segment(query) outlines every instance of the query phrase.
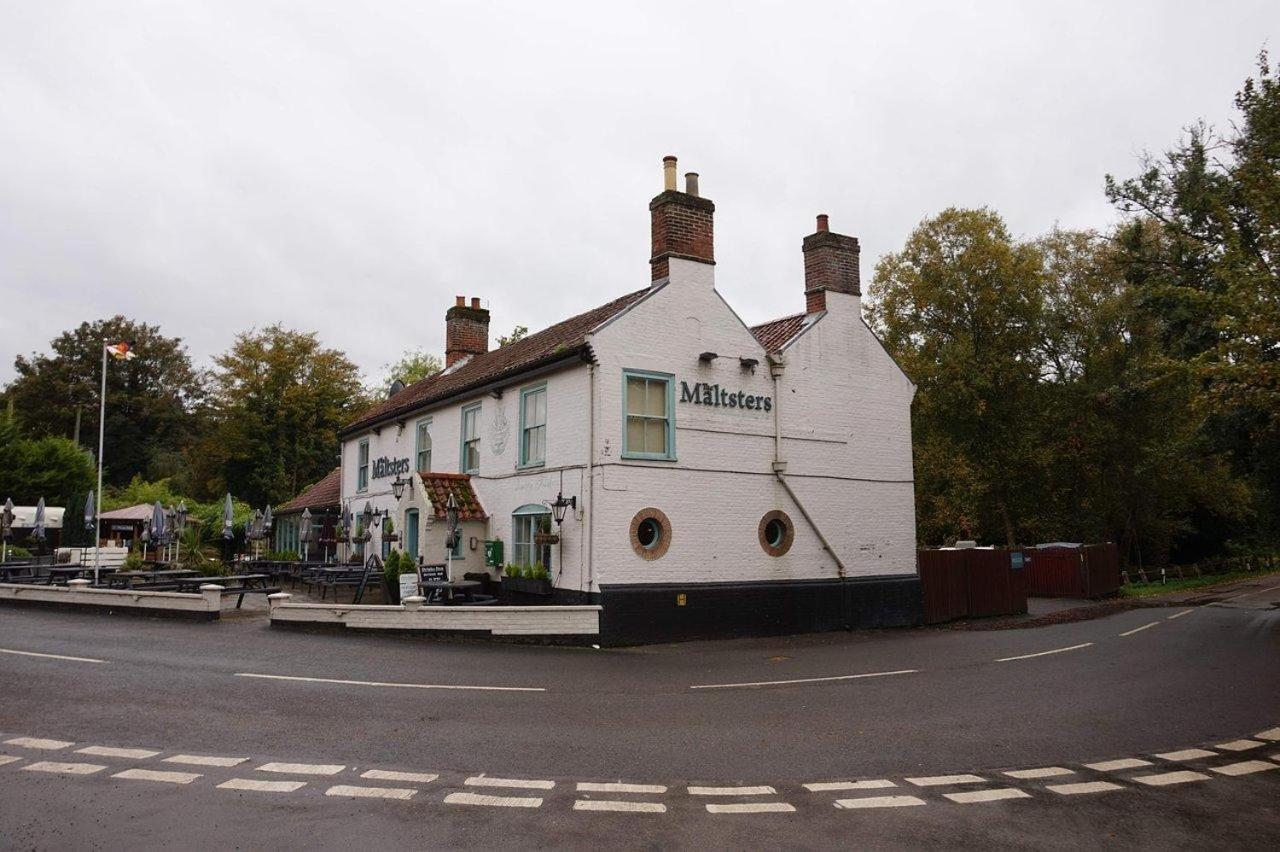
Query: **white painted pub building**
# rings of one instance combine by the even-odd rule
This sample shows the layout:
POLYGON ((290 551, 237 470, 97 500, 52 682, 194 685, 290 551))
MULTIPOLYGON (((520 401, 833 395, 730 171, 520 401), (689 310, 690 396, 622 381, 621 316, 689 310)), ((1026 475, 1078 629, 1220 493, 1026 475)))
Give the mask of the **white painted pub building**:
POLYGON ((829 231, 825 215, 803 243, 804 280, 794 286, 798 313, 749 328, 715 288, 712 201, 699 196, 696 175, 687 175, 685 191, 677 191, 675 158, 664 161, 665 190, 652 200, 651 280, 643 287, 501 348, 489 349, 489 312, 460 296, 447 313, 445 371, 399 390, 341 431, 340 501, 357 518, 367 504, 393 518, 396 544, 427 563, 445 562, 444 501, 451 492, 463 508, 462 538, 452 556, 453 578, 480 571, 498 579, 503 568, 486 562, 486 541, 501 541, 503 564, 545 565, 559 602, 601 602, 603 639, 612 642, 913 624, 919 619, 910 423, 913 386, 862 319, 858 240, 829 231), (573 502, 557 529, 549 504, 559 497, 573 502))

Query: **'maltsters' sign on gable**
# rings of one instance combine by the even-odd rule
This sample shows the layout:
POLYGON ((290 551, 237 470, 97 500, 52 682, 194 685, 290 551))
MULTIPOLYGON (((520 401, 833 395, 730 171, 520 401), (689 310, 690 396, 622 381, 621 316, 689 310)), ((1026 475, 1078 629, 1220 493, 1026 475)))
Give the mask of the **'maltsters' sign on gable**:
POLYGON ((410 458, 394 459, 382 457, 373 461, 371 475, 374 479, 400 475, 411 471, 410 458))
POLYGON ((699 382, 692 385, 681 380, 680 402, 717 407, 724 407, 768 412, 772 410, 773 404, 770 396, 748 394, 742 391, 735 392, 724 388, 718 383, 714 384, 699 382))

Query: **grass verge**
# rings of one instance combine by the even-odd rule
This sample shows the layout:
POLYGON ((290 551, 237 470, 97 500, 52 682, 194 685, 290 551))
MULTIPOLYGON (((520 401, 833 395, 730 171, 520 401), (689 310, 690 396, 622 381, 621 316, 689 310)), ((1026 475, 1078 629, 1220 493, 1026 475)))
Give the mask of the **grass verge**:
POLYGON ((1208 587, 1248 579, 1280 575, 1280 571, 1237 571, 1222 574, 1204 575, 1199 577, 1167 579, 1165 583, 1155 582, 1140 584, 1131 584, 1120 589, 1120 597, 1146 597, 1208 587))

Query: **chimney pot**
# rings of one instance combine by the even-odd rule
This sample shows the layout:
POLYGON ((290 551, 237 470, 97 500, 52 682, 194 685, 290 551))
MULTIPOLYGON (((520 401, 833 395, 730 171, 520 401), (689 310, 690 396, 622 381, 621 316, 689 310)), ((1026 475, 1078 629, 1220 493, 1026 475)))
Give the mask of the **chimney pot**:
POLYGON ((676 174, 677 166, 677 157, 670 155, 663 158, 664 181, 664 191, 668 190, 673 191, 677 189, 677 178, 676 174))
POLYGON ((459 295, 454 298, 456 299, 455 304, 458 307, 464 307, 466 303, 464 296, 459 295))
POLYGON ((817 214, 817 232, 827 232, 829 229, 829 218, 827 214, 817 214))
POLYGON ((479 297, 471 297, 471 307, 474 309, 479 309, 481 306, 481 301, 479 297))
POLYGON ((670 277, 670 259, 674 257, 714 265, 713 238, 713 226, 714 202, 699 196, 698 174, 693 172, 686 173, 686 192, 678 192, 676 180, 677 159, 672 155, 663 159, 664 173, 664 191, 652 199, 649 206, 651 214, 651 280, 655 282, 670 277))
POLYGON ((693 196, 699 196, 699 175, 695 172, 690 172, 685 174, 686 184, 686 193, 693 196))

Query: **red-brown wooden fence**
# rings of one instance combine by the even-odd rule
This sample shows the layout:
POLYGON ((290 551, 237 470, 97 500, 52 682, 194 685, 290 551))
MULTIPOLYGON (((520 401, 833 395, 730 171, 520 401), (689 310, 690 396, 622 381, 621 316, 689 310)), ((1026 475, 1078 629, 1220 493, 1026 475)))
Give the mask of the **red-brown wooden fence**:
POLYGON ((1061 597, 1094 598, 1115 594, 1120 586, 1120 565, 1117 545, 1108 543, 1074 548, 1051 548, 1028 551, 1029 564, 1027 570, 1028 594, 1037 597, 1061 597))
POLYGON ((918 552, 918 561, 922 588, 925 623, 934 624, 965 617, 1019 614, 1026 613, 1027 585, 1025 571, 1021 569, 1023 550, 962 549, 958 550, 927 550, 918 552))

